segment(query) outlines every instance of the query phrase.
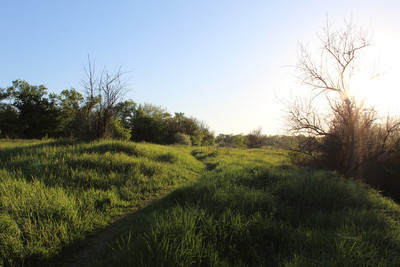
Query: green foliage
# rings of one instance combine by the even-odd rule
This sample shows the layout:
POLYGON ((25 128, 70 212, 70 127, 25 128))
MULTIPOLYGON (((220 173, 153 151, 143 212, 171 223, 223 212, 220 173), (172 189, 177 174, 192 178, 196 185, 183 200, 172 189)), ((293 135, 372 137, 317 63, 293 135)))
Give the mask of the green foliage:
POLYGON ((400 209, 397 204, 357 181, 343 178, 332 172, 318 171, 292 166, 285 163, 285 152, 274 150, 240 150, 229 148, 210 149, 210 148, 195 149, 192 154, 211 168, 197 180, 176 190, 163 199, 139 213, 121 230, 119 238, 111 245, 112 249, 101 252, 101 256, 94 256, 93 265, 98 266, 120 265, 161 266, 303 266, 396 266, 400 260, 400 209))
POLYGON ((190 136, 186 135, 187 134, 179 133, 180 132, 176 133, 174 137, 175 141, 175 144, 191 146, 191 140, 190 136))
POLYGON ((22 135, 29 138, 40 138, 46 135, 55 136, 57 133, 59 112, 56 106, 54 96, 47 97, 47 89, 44 85, 34 86, 22 80, 14 80, 12 86, 8 87, 6 91, 2 93, 2 98, 10 98, 12 104, 8 105, 2 104, 0 119, 4 121, 5 132, 13 136, 18 136, 22 135))
POLYGON ((0 129, 1 131, 0 136, 7 138, 15 138, 21 136, 23 131, 26 126, 18 119, 18 110, 10 104, 0 103, 0 129))
MULTIPOLYGON (((189 118, 184 115, 184 113, 175 113, 174 118, 163 108, 149 104, 145 104, 143 105, 139 105, 134 114, 131 120, 132 130, 132 139, 135 141, 143 141, 164 144, 173 144, 182 141, 182 136, 188 136, 190 139, 190 144, 196 146, 205 145, 205 146, 214 144, 214 136, 204 124, 193 118, 189 118)), ((189 144, 185 140, 183 144, 189 144)))
POLYGON ((262 147, 265 143, 265 135, 262 134, 262 129, 260 128, 258 128, 252 131, 247 135, 248 145, 249 148, 258 148, 262 147))
POLYGON ((158 143, 164 143, 167 135, 166 120, 170 115, 170 114, 160 107, 155 106, 150 104, 143 104, 138 107, 132 120, 132 126, 133 124, 132 133, 132 139, 135 141, 142 141, 158 143))
POLYGON ((175 113, 174 117, 169 119, 167 123, 168 123, 168 128, 170 139, 173 139, 177 133, 185 134, 189 136, 191 141, 191 144, 197 146, 201 145, 202 137, 200 132, 200 128, 199 126, 194 119, 189 118, 184 115, 184 113, 175 113))
MULTIPOLYGON (((21 80, 13 81, 13 85, 5 89, 0 87, 0 137, 11 138, 24 138, 63 137, 89 141, 97 139, 104 139, 113 138, 123 140, 131 139, 138 142, 143 141, 162 144, 173 144, 177 133, 184 134, 190 137, 191 144, 197 146, 203 145, 208 146, 214 144, 214 135, 205 124, 193 118, 188 118, 182 113, 175 113, 174 118, 162 107, 146 103, 138 105, 133 100, 120 101, 121 94, 125 91, 125 84, 111 85, 117 80, 110 80, 111 84, 104 83, 107 88, 101 89, 102 83, 94 77, 95 73, 89 62, 88 80, 83 82, 85 97, 75 89, 63 90, 60 95, 52 94, 48 95, 45 85, 35 86, 21 80), (9 103, 3 102, 9 99, 9 103)), ((100 75, 99 79, 107 79, 111 77, 100 75)), ((118 72, 114 74, 118 76, 126 73, 118 72)))
POLYGON ((201 145, 204 146, 211 146, 215 144, 215 137, 213 132, 212 132, 207 128, 201 128, 202 140, 201 145))
POLYGON ((247 137, 242 134, 235 135, 231 134, 227 135, 228 134, 221 134, 216 137, 216 144, 221 147, 229 147, 242 148, 246 148, 248 143, 248 141, 247 137))
POLYGON ((124 127, 122 122, 118 119, 113 119, 110 124, 109 127, 109 129, 111 136, 112 139, 122 140, 126 141, 130 140, 131 136, 130 129, 124 127))
POLYGON ((57 96, 59 109, 60 109, 59 126, 60 131, 64 137, 73 137, 80 138, 85 135, 85 131, 83 127, 86 126, 84 119, 84 115, 82 109, 84 105, 84 100, 83 96, 79 92, 74 89, 68 90, 63 90, 59 96, 57 96))
POLYGON ((127 101, 117 103, 113 110, 115 114, 116 117, 121 121, 122 125, 126 128, 131 128, 134 126, 133 123, 133 119, 135 115, 137 104, 132 100, 125 100, 127 101))
POLYGON ((1 243, 0 250, 0 263, 3 267, 3 265, 13 265, 15 258, 20 258, 23 250, 23 245, 21 241, 21 232, 15 220, 8 214, 0 213, 0 245, 1 243))
POLYGON ((233 138, 233 143, 235 146, 235 147, 239 148, 243 148, 247 147, 248 139, 244 136, 240 134, 239 135, 235 135, 233 138))
POLYGON ((100 229, 116 219, 118 215, 131 211, 149 199, 157 198, 184 182, 196 178, 204 166, 190 155, 190 150, 184 147, 171 147, 115 141, 105 141, 90 143, 76 143, 71 140, 52 141, 0 140, 0 266, 6 265, 43 265, 59 254, 61 250, 85 238, 96 229, 100 229))

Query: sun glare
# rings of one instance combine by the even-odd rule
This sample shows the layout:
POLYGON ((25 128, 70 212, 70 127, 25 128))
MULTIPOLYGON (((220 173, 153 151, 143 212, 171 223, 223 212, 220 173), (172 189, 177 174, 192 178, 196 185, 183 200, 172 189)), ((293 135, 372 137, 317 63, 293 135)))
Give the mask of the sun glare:
POLYGON ((357 99, 365 101, 365 104, 376 107, 378 111, 384 113, 389 112, 395 116, 400 114, 400 107, 399 103, 400 97, 400 87, 398 81, 398 75, 400 72, 400 54, 398 51, 398 45, 400 42, 400 38, 387 29, 391 25, 383 25, 387 27, 380 26, 380 31, 375 32, 374 37, 374 44, 365 56, 366 56, 365 61, 360 64, 360 73, 355 74, 352 78, 350 84, 350 94, 357 98, 357 99), (376 73, 380 75, 374 76, 368 75, 367 73, 376 73))
POLYGON ((351 97, 352 96, 359 100, 368 101, 372 101, 370 100, 378 98, 380 97, 377 89, 376 88, 377 84, 377 80, 365 77, 361 77, 360 75, 353 77, 349 87, 351 97))
POLYGON ((360 101, 364 101, 365 104, 376 107, 378 111, 383 112, 392 111, 397 113, 400 111, 398 101, 400 98, 400 91, 395 87, 396 83, 395 78, 391 75, 384 75, 381 77, 370 78, 359 75, 353 77, 350 86, 350 94, 360 101))

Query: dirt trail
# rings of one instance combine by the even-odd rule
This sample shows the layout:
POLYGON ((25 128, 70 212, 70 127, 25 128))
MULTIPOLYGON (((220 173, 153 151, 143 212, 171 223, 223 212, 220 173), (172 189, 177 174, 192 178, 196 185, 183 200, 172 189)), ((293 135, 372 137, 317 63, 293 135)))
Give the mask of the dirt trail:
POLYGON ((116 236, 118 229, 135 216, 137 212, 141 211, 143 208, 167 195, 169 190, 161 192, 159 194, 154 196, 150 199, 144 200, 139 204, 130 212, 124 215, 119 219, 109 225, 105 228, 96 233, 90 235, 81 243, 76 245, 69 249, 68 253, 64 254, 61 258, 57 263, 57 266, 71 267, 75 267, 88 266, 90 260, 96 252, 101 250, 111 243, 116 236))
POLYGON ((154 199, 145 201, 139 205, 132 211, 100 231, 89 236, 87 238, 83 243, 71 249, 71 251, 60 260, 60 266, 77 267, 88 266, 90 258, 92 257, 95 252, 100 250, 104 248, 113 241, 113 239, 118 231, 118 229, 128 221, 139 211, 150 204, 154 199))

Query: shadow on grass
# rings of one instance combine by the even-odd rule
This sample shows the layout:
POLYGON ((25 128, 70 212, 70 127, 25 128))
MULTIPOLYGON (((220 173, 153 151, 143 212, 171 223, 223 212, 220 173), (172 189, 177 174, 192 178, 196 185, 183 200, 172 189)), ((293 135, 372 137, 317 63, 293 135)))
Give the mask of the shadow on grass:
POLYGON ((111 249, 104 251, 92 260, 93 265, 137 265, 141 266, 152 265, 168 266, 185 265, 247 265, 251 266, 304 265, 308 266, 323 265, 333 266, 394 264, 400 261, 400 230, 396 223, 400 214, 400 209, 392 202, 382 197, 376 192, 356 181, 345 180, 334 173, 284 167, 277 168, 253 169, 236 176, 213 171, 207 173, 196 182, 178 189, 133 217, 121 230, 119 238, 110 245, 111 249))

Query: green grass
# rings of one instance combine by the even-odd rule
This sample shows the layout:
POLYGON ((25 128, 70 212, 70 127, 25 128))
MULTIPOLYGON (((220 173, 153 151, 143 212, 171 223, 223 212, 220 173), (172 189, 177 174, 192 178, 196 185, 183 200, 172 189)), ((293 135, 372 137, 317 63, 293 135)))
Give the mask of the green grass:
POLYGON ((400 209, 398 205, 360 182, 342 178, 334 173, 294 167, 285 163, 284 157, 285 153, 281 151, 224 149, 219 151, 210 149, 196 149, 191 153, 197 158, 205 163, 208 169, 199 179, 177 189, 161 200, 137 213, 127 225, 120 229, 119 237, 111 244, 109 249, 94 256, 92 262, 93 266, 199 266, 348 266, 397 266, 400 261, 400 209))
POLYGON ((190 155, 191 148, 110 141, 88 143, 76 143, 67 140, 61 141, 48 140, 44 141, 2 141, 0 143, 0 265, 40 265, 55 257, 66 247, 86 238, 88 234, 107 225, 120 215, 126 213, 147 200, 157 198, 184 182, 197 177, 205 166, 190 155))
POLYGON ((285 151, 256 149, 248 150, 221 148, 195 148, 180 146, 165 146, 112 141, 77 143, 68 140, 18 141, 0 141, 0 266, 41 265, 52 263, 62 254, 86 239, 89 235, 114 221, 121 215, 134 210, 148 200, 157 199, 149 206, 134 214, 119 230, 116 237, 107 248, 94 255, 91 263, 95 266, 186 266, 190 265, 255 266, 396 266, 400 261, 400 206, 358 181, 343 178, 334 173, 295 167, 287 163, 285 151))

